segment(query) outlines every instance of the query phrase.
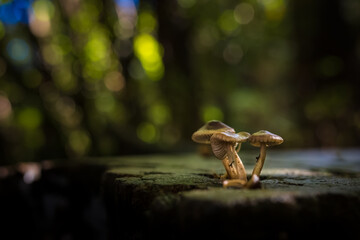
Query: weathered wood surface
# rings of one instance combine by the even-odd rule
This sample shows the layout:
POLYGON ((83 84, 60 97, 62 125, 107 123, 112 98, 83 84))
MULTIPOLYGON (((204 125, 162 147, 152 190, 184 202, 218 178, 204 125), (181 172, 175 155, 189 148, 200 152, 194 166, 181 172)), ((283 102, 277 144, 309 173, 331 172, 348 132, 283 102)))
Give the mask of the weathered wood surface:
MULTIPOLYGON (((177 239, 191 236, 204 237, 221 237, 261 239, 273 238, 277 239, 300 238, 311 236, 323 237, 325 236, 360 237, 360 154, 359 150, 337 151, 292 151, 276 152, 270 150, 261 176, 262 188, 254 190, 232 189, 223 189, 221 181, 213 175, 225 173, 220 161, 213 158, 207 159, 193 154, 177 155, 157 155, 106 159, 107 171, 104 176, 103 189, 109 218, 111 238, 147 238, 151 237, 177 239)), ((239 153, 250 175, 257 152, 244 153, 239 153)))

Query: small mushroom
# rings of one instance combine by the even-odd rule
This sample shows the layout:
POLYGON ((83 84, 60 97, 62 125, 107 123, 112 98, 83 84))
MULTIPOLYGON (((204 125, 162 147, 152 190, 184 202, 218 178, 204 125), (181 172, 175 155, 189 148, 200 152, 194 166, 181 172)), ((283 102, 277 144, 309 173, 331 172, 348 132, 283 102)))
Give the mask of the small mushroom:
POLYGON ((242 162, 235 149, 236 145, 246 141, 250 135, 249 133, 245 132, 236 133, 230 132, 222 132, 218 133, 214 133, 210 139, 211 144, 214 155, 219 159, 224 161, 227 158, 230 162, 230 164, 223 164, 228 173, 231 179, 237 179, 243 182, 247 183, 246 172, 244 166, 242 162))
MULTIPOLYGON (((195 132, 193 133, 192 138, 193 141, 198 143, 205 144, 210 144, 210 139, 213 135, 214 134, 224 132, 235 133, 235 130, 227 125, 221 122, 216 120, 213 120, 208 122, 202 127, 195 132)), ((227 176, 231 176, 232 175, 230 169, 229 165, 230 165, 229 159, 226 157, 222 159, 221 159, 226 170, 227 174, 227 176)), ((225 177, 222 178, 226 178, 226 175, 225 177)))
POLYGON ((221 122, 216 120, 214 120, 207 122, 207 123, 195 132, 193 133, 192 138, 193 141, 199 143, 206 144, 210 144, 210 140, 211 136, 215 133, 224 132, 231 132, 235 133, 235 130, 227 125, 221 122))
POLYGON ((283 142, 283 138, 277 135, 265 130, 261 130, 249 136, 248 140, 250 144, 256 147, 260 147, 260 154, 257 158, 257 161, 253 170, 252 175, 255 175, 260 176, 260 174, 264 164, 266 156, 266 147, 277 145, 281 144, 283 142))

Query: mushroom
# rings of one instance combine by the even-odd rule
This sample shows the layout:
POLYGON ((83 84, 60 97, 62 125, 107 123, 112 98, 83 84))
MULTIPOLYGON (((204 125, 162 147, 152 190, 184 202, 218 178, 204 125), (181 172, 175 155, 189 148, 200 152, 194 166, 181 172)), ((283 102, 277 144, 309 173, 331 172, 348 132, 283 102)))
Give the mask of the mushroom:
POLYGON ((212 149, 214 154, 218 159, 223 160, 227 158, 230 163, 227 165, 223 164, 228 173, 231 179, 235 179, 240 180, 241 183, 247 183, 246 172, 244 166, 242 162, 235 149, 236 144, 241 145, 241 143, 247 141, 250 134, 246 132, 235 133, 231 132, 221 132, 219 133, 214 133, 210 139, 212 149))
MULTIPOLYGON (((235 133, 235 130, 227 125, 221 122, 216 120, 213 120, 208 122, 202 127, 195 132, 194 132, 192 136, 192 140, 198 143, 205 144, 210 144, 210 139, 213 135, 214 134, 224 132, 235 133)), ((226 170, 227 173, 228 174, 220 178, 226 178, 226 176, 233 176, 235 175, 230 172, 235 172, 231 170, 231 166, 228 158, 226 157, 221 159, 226 170)))
POLYGON ((235 130, 227 125, 221 122, 216 120, 214 120, 207 122, 207 123, 195 132, 194 132, 192 136, 192 140, 198 143, 206 144, 210 144, 210 140, 211 136, 215 133, 224 132, 230 132, 235 133, 235 130))
POLYGON ((258 157, 257 156, 257 161, 253 170, 252 175, 255 175, 260 176, 260 174, 264 164, 266 156, 266 147, 277 145, 281 144, 283 142, 283 138, 277 135, 265 130, 261 130, 251 135, 248 139, 251 144, 252 145, 256 147, 260 147, 260 153, 258 157))

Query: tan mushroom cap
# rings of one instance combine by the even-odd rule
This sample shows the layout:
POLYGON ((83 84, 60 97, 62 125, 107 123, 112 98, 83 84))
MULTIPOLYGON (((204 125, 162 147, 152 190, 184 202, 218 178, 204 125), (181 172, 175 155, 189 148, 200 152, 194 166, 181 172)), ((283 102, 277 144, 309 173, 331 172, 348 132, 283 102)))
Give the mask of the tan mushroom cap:
POLYGON ((212 138, 217 138, 217 139, 225 142, 234 143, 241 143, 247 141, 250 136, 250 134, 246 132, 241 132, 237 133, 231 132, 220 132, 222 133, 217 133, 212 136, 212 138))
POLYGON ((247 141, 250 135, 249 133, 245 132, 234 133, 232 132, 219 132, 221 133, 217 133, 213 134, 210 140, 212 148, 214 154, 218 159, 222 159, 225 158, 227 151, 227 147, 226 149, 225 144, 230 144, 241 143, 247 141))
POLYGON ((278 145, 282 143, 283 143, 283 138, 277 135, 265 130, 261 130, 251 135, 248 139, 248 140, 251 144, 252 145, 256 147, 260 147, 262 143, 265 143, 267 147, 270 146, 278 145))
POLYGON ((227 125, 221 122, 216 120, 213 120, 206 123, 206 124, 195 132, 194 132, 192 136, 192 140, 198 143, 209 144, 210 144, 210 139, 214 133, 226 132, 230 132, 235 133, 235 130, 227 125))

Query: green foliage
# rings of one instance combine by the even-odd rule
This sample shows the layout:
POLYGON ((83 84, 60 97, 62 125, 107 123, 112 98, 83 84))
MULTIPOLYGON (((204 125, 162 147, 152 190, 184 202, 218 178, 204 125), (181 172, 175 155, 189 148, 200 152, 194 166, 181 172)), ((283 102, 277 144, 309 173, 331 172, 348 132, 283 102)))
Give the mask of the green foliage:
POLYGON ((213 119, 222 120, 238 130, 256 131, 260 129, 267 129, 280 135, 285 139, 284 147, 329 146, 352 146, 354 141, 359 138, 360 124, 360 111, 354 103, 356 96, 350 74, 355 68, 348 67, 350 57, 346 58, 332 48, 316 51, 316 47, 322 46, 323 36, 318 36, 319 42, 309 41, 308 36, 323 29, 314 25, 301 26, 307 16, 294 20, 298 8, 303 14, 316 3, 306 3, 302 8, 285 0, 205 1, 183 0, 154 3, 150 1, 141 1, 138 7, 132 4, 121 6, 110 0, 70 1, 35 0, 32 4, 29 25, 19 24, 10 26, 0 22, 0 158, 4 159, 3 163, 63 156, 78 157, 89 155, 111 155, 140 153, 153 151, 181 149, 190 142, 190 134, 204 122, 213 119), (334 136, 334 141, 322 141, 322 136, 334 136), (301 31, 306 34, 293 38, 301 31), (341 125, 345 120, 348 127, 341 125), (318 55, 310 55, 314 50, 318 55))

